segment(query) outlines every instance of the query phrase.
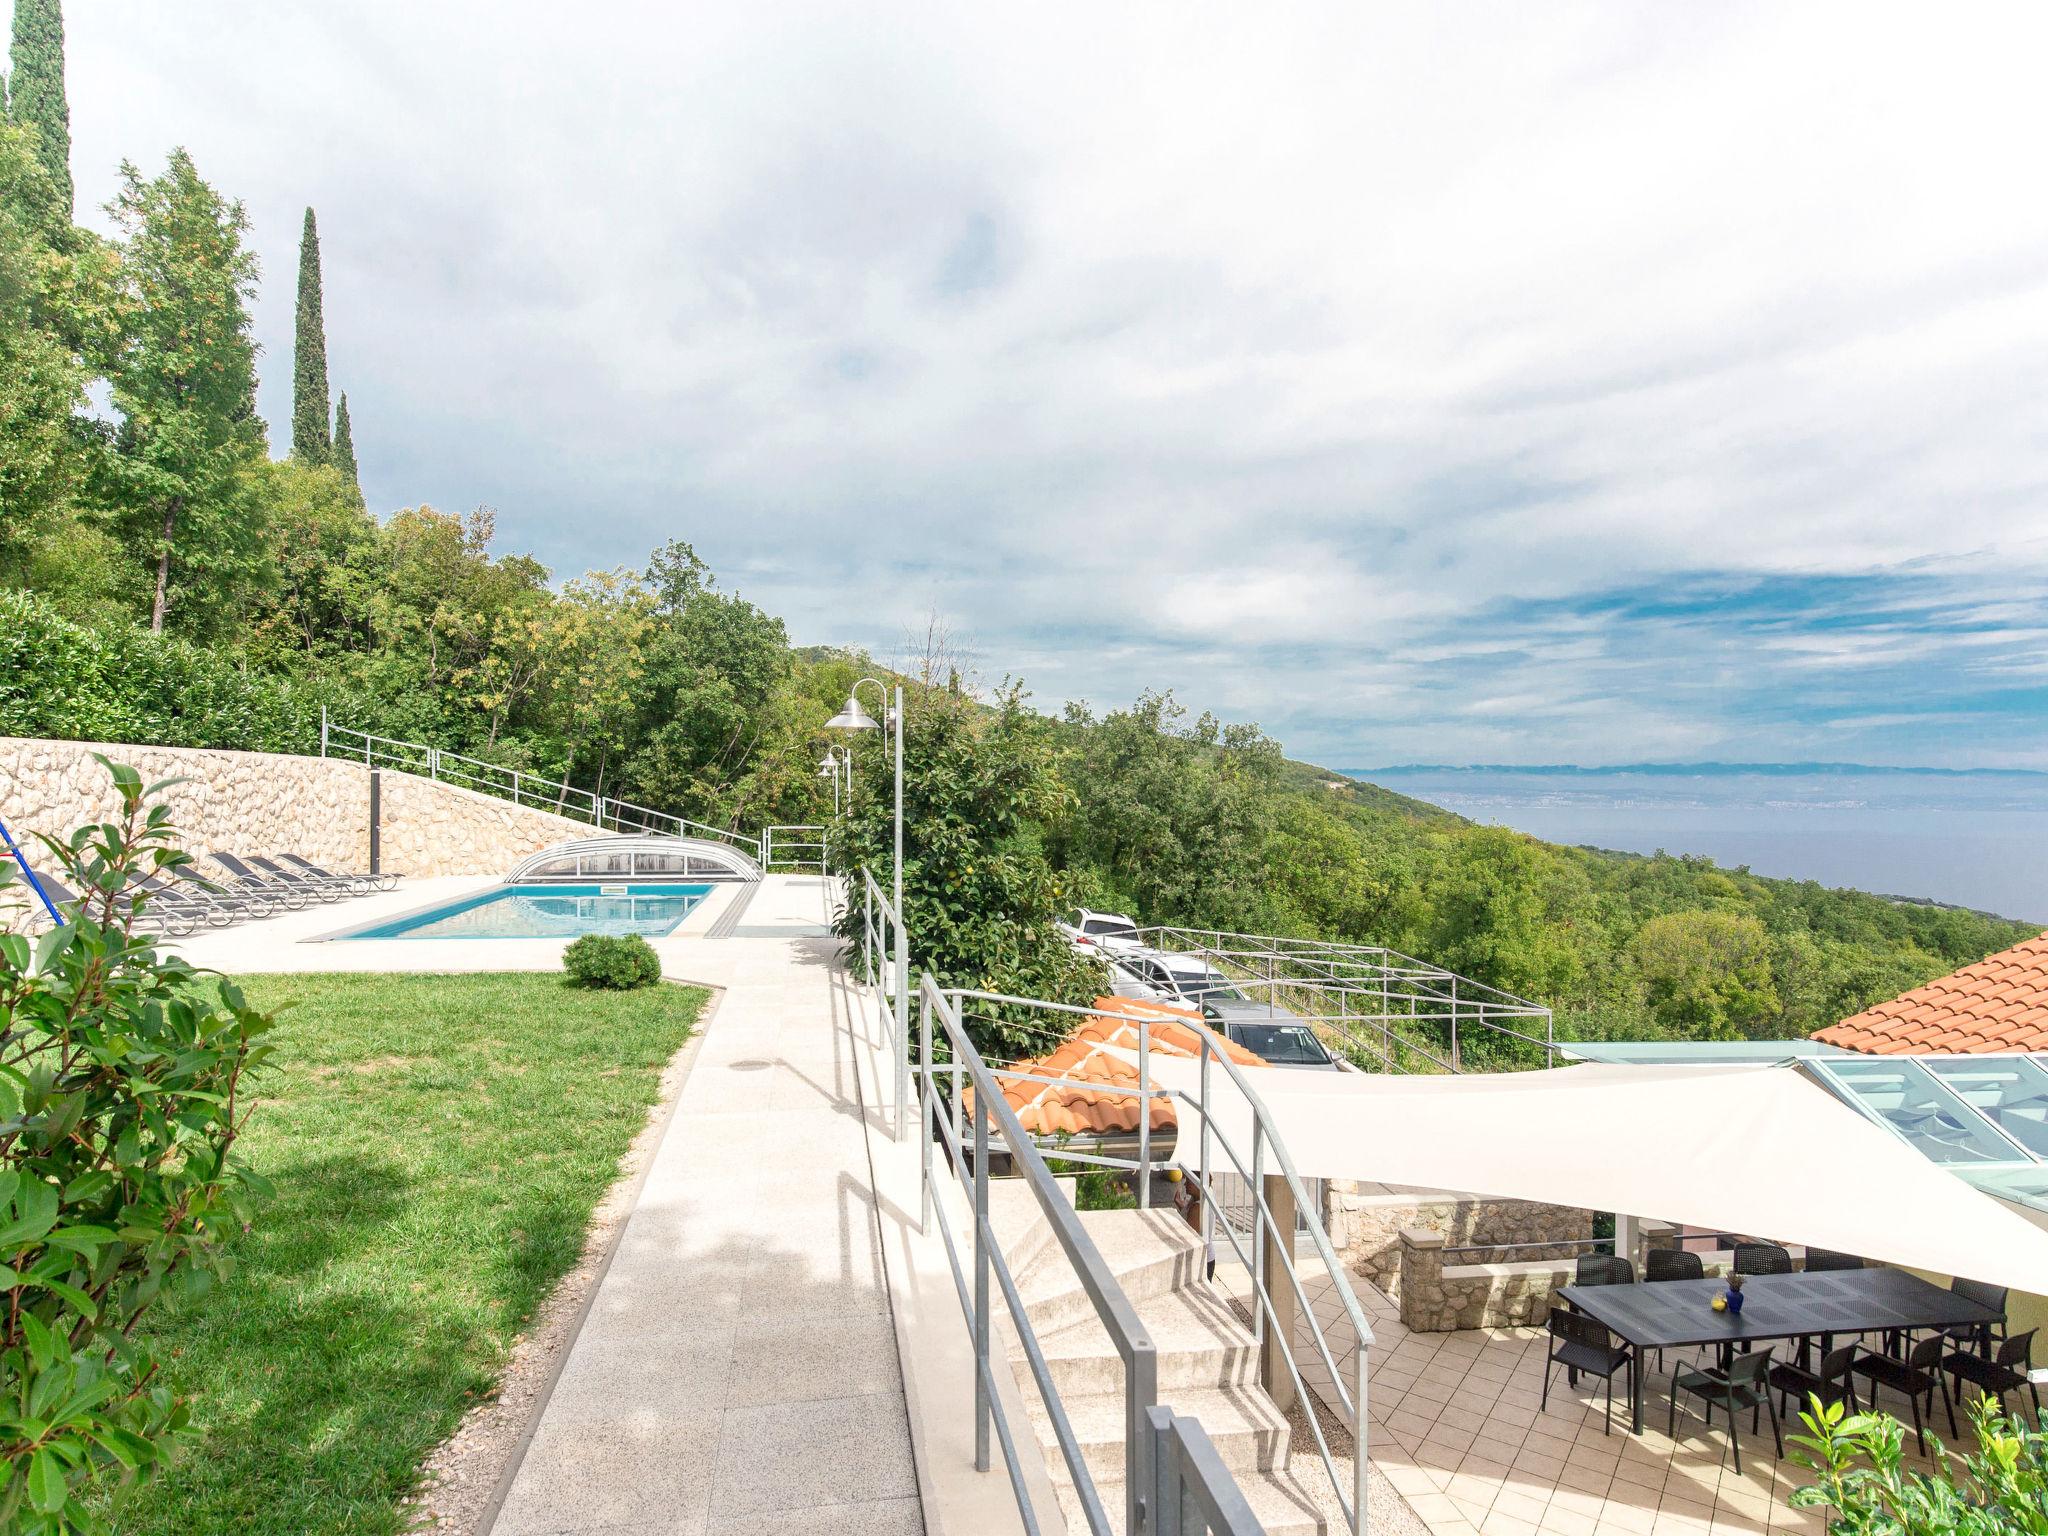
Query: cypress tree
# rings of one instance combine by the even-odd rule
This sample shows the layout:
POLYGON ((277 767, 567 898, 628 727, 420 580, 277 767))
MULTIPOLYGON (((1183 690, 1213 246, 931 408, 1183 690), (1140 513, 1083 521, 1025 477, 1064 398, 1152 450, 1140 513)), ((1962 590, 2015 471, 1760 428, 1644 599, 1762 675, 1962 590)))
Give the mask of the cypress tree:
POLYGON ((314 211, 308 206, 305 213, 299 262, 294 365, 294 404, 291 435, 293 456, 311 464, 328 463, 332 444, 329 436, 330 404, 322 297, 320 250, 314 211))
POLYGON ((333 432, 330 462, 340 473, 345 483, 360 506, 364 501, 359 482, 357 459, 353 445, 352 430, 346 394, 344 390, 339 395, 333 432))
POLYGON ((74 191, 69 165, 70 146, 69 117, 64 78, 64 36, 60 0, 14 0, 8 113, 15 122, 35 127, 39 135, 38 155, 56 187, 67 225, 72 218, 74 191))

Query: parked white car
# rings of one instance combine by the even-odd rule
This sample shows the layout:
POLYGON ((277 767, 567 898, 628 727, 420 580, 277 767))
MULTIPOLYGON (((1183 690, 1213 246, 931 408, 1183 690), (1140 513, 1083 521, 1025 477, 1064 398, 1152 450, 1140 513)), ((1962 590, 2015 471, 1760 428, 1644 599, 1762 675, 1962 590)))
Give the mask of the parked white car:
POLYGON ((1199 1009, 1209 1000, 1249 1002, 1249 998, 1220 970, 1197 957, 1141 948, 1127 950, 1109 957, 1113 992, 1116 996, 1169 1003, 1178 1007, 1199 1009))
POLYGON ((1104 958, 1117 953, 1143 949, 1135 922, 1127 915, 1080 909, 1068 920, 1059 921, 1057 925, 1077 951, 1092 958, 1104 958))

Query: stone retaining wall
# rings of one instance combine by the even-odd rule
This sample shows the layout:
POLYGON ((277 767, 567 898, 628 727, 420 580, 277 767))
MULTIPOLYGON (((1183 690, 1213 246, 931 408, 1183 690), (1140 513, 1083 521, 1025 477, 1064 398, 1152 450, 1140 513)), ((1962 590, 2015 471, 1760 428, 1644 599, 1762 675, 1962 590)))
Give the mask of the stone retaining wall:
POLYGON ((1465 1257, 1508 1262, 1561 1258, 1571 1261, 1586 1248, 1575 1240, 1593 1237, 1592 1212, 1523 1200, 1489 1198, 1438 1191, 1388 1188, 1382 1185, 1333 1180, 1325 1188, 1325 1224, 1332 1241, 1347 1266, 1397 1301, 1402 1298, 1403 1229, 1433 1230, 1450 1246, 1480 1248, 1496 1245, 1558 1244, 1554 1247, 1498 1248, 1465 1257))
MULTIPOLYGON (((215 848, 234 854, 292 852, 324 865, 367 869, 369 853, 369 769, 343 760, 221 750, 0 738, 0 816, 26 847, 31 832, 64 837, 80 824, 112 818, 119 808, 108 777, 91 753, 136 767, 147 782, 179 776, 188 781, 165 792, 184 846, 197 856, 215 848)), ((503 874, 521 858, 562 841, 594 834, 591 825, 388 768, 381 773, 381 862, 384 869, 412 877, 503 874)))
POLYGON ((1573 1282, 1575 1258, 1453 1265, 1443 1263, 1446 1241, 1441 1234, 1427 1229, 1406 1228, 1397 1237, 1401 1322, 1414 1331, 1442 1331, 1541 1324, 1547 1317, 1557 1290, 1573 1282))

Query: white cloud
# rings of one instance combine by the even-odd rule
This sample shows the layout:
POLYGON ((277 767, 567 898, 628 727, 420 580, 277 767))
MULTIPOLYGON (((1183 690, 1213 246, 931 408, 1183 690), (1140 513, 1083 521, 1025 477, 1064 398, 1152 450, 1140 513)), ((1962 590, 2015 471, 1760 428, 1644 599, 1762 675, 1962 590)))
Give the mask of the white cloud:
MULTIPOLYGON (((1845 692, 1834 717, 1889 715, 1902 665, 1939 673, 1963 641, 1880 618, 1890 577, 1940 563, 1953 605, 2025 597, 2004 628, 2038 627, 2048 548, 2036 502, 2048 470, 2037 410, 2048 374, 2048 203, 2031 195, 2045 110, 2034 79, 2048 14, 2023 3, 1944 12, 1871 5, 1324 7, 615 6, 579 15, 531 0, 306 8, 233 0, 197 7, 105 0, 70 7, 72 108, 82 202, 106 197, 120 155, 153 165, 173 142, 252 208, 265 265, 266 415, 286 420, 292 279, 300 207, 320 208, 334 377, 349 393, 374 501, 496 504, 505 535, 566 571, 627 560, 682 535, 804 638, 887 644, 933 603, 1044 696, 1120 701, 1154 684, 1275 727, 1297 753, 1335 760, 1790 754, 1819 733, 1817 687, 1845 692), (1869 577, 1873 623, 1757 643, 1738 620, 1598 610, 1600 594, 1676 588, 1712 572, 1727 580, 1869 577)), ((2010 646, 1973 645, 1972 686, 2023 686, 2039 673, 2010 646)), ((1993 711, 1986 755, 2048 755, 2038 719, 1993 711)), ((1912 756, 1910 732, 1868 742, 1869 751, 1912 756)))

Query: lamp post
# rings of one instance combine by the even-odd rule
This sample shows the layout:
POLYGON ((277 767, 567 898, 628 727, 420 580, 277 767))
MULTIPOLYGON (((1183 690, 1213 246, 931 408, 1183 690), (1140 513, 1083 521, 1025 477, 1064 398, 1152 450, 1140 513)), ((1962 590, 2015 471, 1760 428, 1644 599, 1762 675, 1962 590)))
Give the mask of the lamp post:
POLYGON ((833 813, 835 820, 841 813, 841 799, 840 764, 836 749, 830 749, 818 765, 817 776, 831 778, 834 798, 833 813))
POLYGON ((863 677, 854 684, 844 708, 825 723, 830 730, 859 731, 878 729, 877 723, 863 708, 858 697, 861 686, 874 685, 885 705, 885 718, 893 737, 894 792, 893 821, 893 908, 895 916, 895 940, 893 948, 893 994, 898 1070, 895 1138, 902 1139, 909 1074, 908 1045, 908 953, 903 901, 904 824, 903 813, 903 743, 904 711, 902 686, 897 684, 891 701, 889 691, 877 678, 863 677))

